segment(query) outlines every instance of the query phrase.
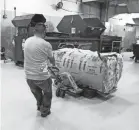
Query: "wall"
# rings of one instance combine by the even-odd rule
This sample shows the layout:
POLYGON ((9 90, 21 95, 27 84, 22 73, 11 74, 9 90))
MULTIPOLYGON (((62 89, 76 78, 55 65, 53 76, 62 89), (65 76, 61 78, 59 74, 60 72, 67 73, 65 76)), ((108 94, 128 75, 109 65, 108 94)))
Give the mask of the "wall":
POLYGON ((1 22, 1 45, 5 47, 7 47, 10 41, 11 41, 14 34, 14 28, 11 22, 11 19, 13 19, 13 13, 11 11, 7 12, 8 19, 7 17, 7 19, 3 19, 2 17, 3 13, 3 11, 1 11, 1 16, 0 14, 1 18, 0 17, 1 21, 0 24, 1 22))
MULTIPOLYGON (((14 8, 15 6, 17 9, 17 15, 21 15, 21 12, 28 13, 40 13, 50 16, 59 16, 63 17, 65 15, 74 14, 78 12, 84 13, 85 12, 86 14, 90 12, 91 11, 94 15, 95 16, 99 16, 99 8, 98 4, 86 5, 82 4, 84 5, 80 6, 81 3, 79 2, 76 3, 77 0, 71 0, 63 1, 63 6, 64 4, 63 8, 69 11, 60 10, 56 11, 54 10, 52 5, 56 4, 60 1, 62 0, 26 0, 22 1, 18 0, 6 0, 6 8, 7 10, 11 10, 11 12, 14 8)), ((5 0, 2 0, 2 5, 4 5, 3 2, 5 0)), ((3 6, 2 10, 4 8, 3 6)), ((88 18, 88 15, 87 16, 88 18)))
POLYGON ((125 35, 123 41, 124 39, 124 48, 128 49, 131 48, 132 48, 132 44, 135 44, 136 42, 136 28, 134 27, 126 26, 125 35))
POLYGON ((139 13, 137 17, 133 19, 135 23, 137 25, 138 25, 137 27, 136 25, 136 29, 136 36, 139 40, 139 15, 139 13))
MULTIPOLYGON (((42 13, 46 15, 55 16, 63 16, 63 14, 69 14, 68 12, 62 11, 58 11, 58 12, 54 10, 53 9, 51 5, 55 4, 60 0, 26 0, 22 1, 18 0, 6 0, 6 9, 12 11, 14 8, 15 6, 17 9, 17 15, 21 15, 21 12, 28 13, 42 13)), ((77 5, 78 4, 73 3, 75 4, 72 4, 71 8, 73 9, 74 8, 76 9, 77 5)), ((71 3, 69 4, 69 3, 64 5, 66 6, 66 7, 71 5, 71 3)), ((1 0, 3 1, 5 0, 1 0)), ((76 11, 78 10, 74 10, 76 11)))
POLYGON ((116 6, 118 7, 110 6, 108 10, 108 18, 110 18, 118 14, 123 14, 128 12, 128 8, 126 7, 120 7, 116 6))
POLYGON ((114 16, 114 15, 128 13, 139 13, 139 1, 137 0, 115 0, 117 1, 112 0, 115 2, 110 2, 109 8, 108 11, 108 18, 110 18, 114 16), (118 4, 121 4, 124 3, 127 5, 125 6, 118 6, 118 4), (113 3, 117 2, 117 6, 113 3))
POLYGON ((130 0, 132 1, 128 1, 128 9, 129 13, 139 13, 139 1, 137 0, 130 0))
POLYGON ((79 7, 79 12, 83 13, 82 16, 82 17, 87 18, 91 18, 95 17, 100 18, 100 4, 98 3, 92 2, 94 3, 88 3, 80 4, 79 7))

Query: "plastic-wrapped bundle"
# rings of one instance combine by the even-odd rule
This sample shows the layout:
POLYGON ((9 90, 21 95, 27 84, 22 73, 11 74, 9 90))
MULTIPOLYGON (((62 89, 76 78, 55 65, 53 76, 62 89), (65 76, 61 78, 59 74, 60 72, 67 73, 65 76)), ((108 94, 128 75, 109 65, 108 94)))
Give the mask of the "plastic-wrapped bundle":
POLYGON ((62 49, 61 49, 54 51, 54 55, 56 62, 57 67, 59 68, 61 73, 64 72, 68 72, 72 75, 76 82, 76 83, 81 85, 85 87, 89 87, 90 88, 98 91, 105 94, 110 93, 113 88, 117 87, 117 84, 121 77, 123 66, 123 64, 122 55, 115 53, 109 53, 101 54, 101 57, 99 56, 97 52, 93 52, 88 50, 75 49, 66 48, 62 49))

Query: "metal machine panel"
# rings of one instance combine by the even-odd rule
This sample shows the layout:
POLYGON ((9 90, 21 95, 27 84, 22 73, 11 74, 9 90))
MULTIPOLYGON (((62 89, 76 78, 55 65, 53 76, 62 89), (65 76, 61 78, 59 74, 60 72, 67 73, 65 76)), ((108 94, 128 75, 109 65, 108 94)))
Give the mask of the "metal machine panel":
POLYGON ((80 33, 78 32, 83 32, 85 30, 86 26, 86 24, 85 23, 79 15, 67 15, 66 17, 65 15, 58 25, 57 28, 59 31, 59 32, 71 34, 72 33, 72 29, 76 28, 75 29, 75 34, 80 33))
POLYGON ((64 16, 63 18, 58 25, 57 28, 60 32, 65 33, 71 34, 75 36, 85 37, 87 38, 100 37, 100 35, 104 32, 105 28, 105 27, 98 18, 86 18, 82 19, 80 15, 67 15, 69 16, 64 16))
POLYGON ((15 62, 20 61, 22 61, 23 63, 24 60, 22 46, 22 41, 23 37, 21 36, 16 36, 15 39, 15 62))
POLYGON ((45 17, 41 14, 32 14, 28 15, 16 16, 12 21, 13 25, 16 27, 27 27, 30 25, 28 24, 33 24, 38 22, 42 22, 45 23, 46 21, 45 17))

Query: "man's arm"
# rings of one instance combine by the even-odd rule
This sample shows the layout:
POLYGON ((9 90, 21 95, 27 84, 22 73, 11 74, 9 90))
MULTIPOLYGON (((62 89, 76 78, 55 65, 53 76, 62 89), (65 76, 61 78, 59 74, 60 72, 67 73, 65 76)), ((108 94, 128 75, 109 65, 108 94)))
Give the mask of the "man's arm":
POLYGON ((55 65, 55 60, 53 55, 51 43, 49 46, 48 44, 47 51, 47 55, 50 62, 54 67, 55 65))
POLYGON ((54 57, 48 57, 48 59, 49 59, 51 64, 54 66, 55 66, 55 61, 54 57))

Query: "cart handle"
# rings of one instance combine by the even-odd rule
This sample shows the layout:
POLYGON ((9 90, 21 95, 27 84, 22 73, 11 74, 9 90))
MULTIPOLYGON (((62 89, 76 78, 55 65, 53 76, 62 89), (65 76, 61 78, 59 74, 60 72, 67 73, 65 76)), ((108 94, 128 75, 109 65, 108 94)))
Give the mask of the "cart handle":
POLYGON ((59 72, 59 69, 55 66, 51 66, 53 67, 48 67, 49 70, 53 72, 59 72))

